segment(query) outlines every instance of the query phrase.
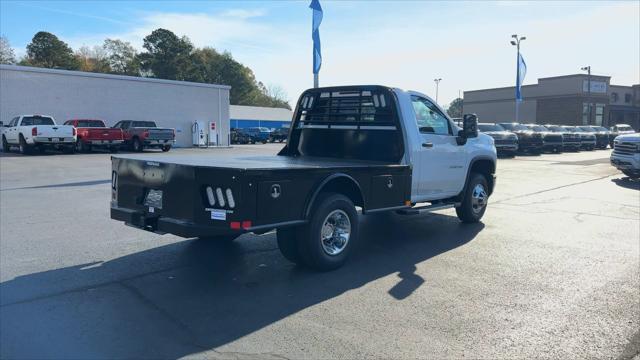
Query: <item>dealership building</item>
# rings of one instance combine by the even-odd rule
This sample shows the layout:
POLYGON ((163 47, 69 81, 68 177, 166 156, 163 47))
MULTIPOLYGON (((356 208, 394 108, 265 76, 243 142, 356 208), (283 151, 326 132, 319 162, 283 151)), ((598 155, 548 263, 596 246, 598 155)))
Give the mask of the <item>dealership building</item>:
POLYGON ((210 145, 228 146, 231 127, 245 127, 262 126, 275 129, 291 121, 291 111, 287 109, 241 106, 229 106, 229 86, 85 72, 7 65, 0 65, 0 120, 6 125, 17 115, 37 114, 53 116, 59 124, 70 119, 102 119, 109 127, 121 120, 154 120, 159 127, 174 128, 176 133, 176 147, 186 147, 194 145, 194 133, 203 130, 210 145))
MULTIPOLYGON (((631 125, 636 130, 640 130, 640 84, 625 86, 610 84, 610 76, 575 74, 555 77, 539 78, 537 84, 521 86, 523 99, 519 107, 519 122, 525 123, 609 126, 622 123, 631 125)), ((515 87, 498 88, 468 91, 464 91, 463 113, 476 113, 481 122, 515 122, 515 87)))

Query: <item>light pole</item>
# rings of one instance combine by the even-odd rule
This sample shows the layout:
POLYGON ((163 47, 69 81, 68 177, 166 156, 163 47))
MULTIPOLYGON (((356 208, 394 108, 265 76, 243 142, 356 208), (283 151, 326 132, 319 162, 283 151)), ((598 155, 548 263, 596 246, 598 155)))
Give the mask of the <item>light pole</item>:
POLYGON ((438 98, 439 84, 442 79, 443 78, 437 78, 433 80, 436 84, 436 96, 435 100, 437 104, 438 102, 438 98))
MULTIPOLYGON (((520 56, 520 42, 526 39, 525 35, 519 38, 517 34, 512 35, 513 40, 510 41, 511 45, 516 46, 517 48, 517 82, 516 86, 518 86, 522 84, 518 84, 520 76, 519 72, 520 56)), ((516 98, 515 101, 515 121, 519 123, 519 102, 520 102, 518 98, 516 98)), ((515 90, 518 91, 518 89, 515 90)))
POLYGON ((588 125, 591 123, 592 113, 591 92, 591 66, 586 66, 581 68, 581 70, 586 71, 588 76, 587 78, 588 82, 587 80, 588 106, 588 119, 586 124, 583 123, 583 125, 588 125))

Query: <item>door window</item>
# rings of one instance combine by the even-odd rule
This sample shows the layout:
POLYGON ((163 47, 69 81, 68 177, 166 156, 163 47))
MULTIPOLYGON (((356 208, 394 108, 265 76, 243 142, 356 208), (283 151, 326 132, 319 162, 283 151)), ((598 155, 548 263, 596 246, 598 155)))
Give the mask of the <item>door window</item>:
POLYGON ((426 133, 442 135, 447 135, 451 134, 449 121, 439 110, 435 105, 428 100, 417 96, 412 96, 412 103, 414 110, 416 119, 416 123, 420 132, 422 133, 426 133))

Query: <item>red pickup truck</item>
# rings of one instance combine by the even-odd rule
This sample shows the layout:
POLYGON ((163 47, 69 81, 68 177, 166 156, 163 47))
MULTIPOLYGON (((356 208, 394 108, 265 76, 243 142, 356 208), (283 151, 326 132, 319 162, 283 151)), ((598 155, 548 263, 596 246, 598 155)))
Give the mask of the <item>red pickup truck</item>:
POLYGON ((90 119, 73 119, 65 122, 64 125, 71 125, 75 127, 77 131, 76 152, 87 152, 94 148, 103 148, 115 152, 119 150, 124 140, 122 129, 108 128, 102 120, 90 119))
POLYGON ((133 151, 140 152, 147 148, 159 148, 164 152, 169 151, 175 142, 175 130, 171 128, 159 128, 154 121, 146 121, 122 120, 115 124, 114 128, 122 129, 124 138, 124 145, 128 147, 133 151))

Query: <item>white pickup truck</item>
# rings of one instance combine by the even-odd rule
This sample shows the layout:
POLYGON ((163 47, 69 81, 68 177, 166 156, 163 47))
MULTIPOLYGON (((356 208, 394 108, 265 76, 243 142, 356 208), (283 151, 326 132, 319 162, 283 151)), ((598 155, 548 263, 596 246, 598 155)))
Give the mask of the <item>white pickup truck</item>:
POLYGON ((476 115, 465 115, 462 128, 458 127, 434 101, 424 94, 381 86, 341 86, 310 89, 302 94, 295 110, 286 146, 275 156, 256 156, 228 159, 206 155, 129 155, 112 157, 112 189, 111 218, 144 230, 187 237, 209 238, 220 241, 233 239, 246 232, 264 233, 276 228, 279 247, 284 257, 294 262, 320 270, 333 270, 345 262, 358 237, 358 205, 364 215, 392 210, 407 215, 453 207, 462 222, 478 222, 483 216, 495 183, 496 151, 492 137, 478 132, 476 115))
POLYGON ((23 154, 28 154, 34 149, 41 152, 48 148, 58 149, 70 153, 74 152, 77 134, 75 127, 68 125, 57 125, 52 116, 34 115, 22 115, 13 118, 8 125, 4 125, 2 133, 2 148, 4 152, 8 152, 11 146, 19 146, 19 151, 23 154))
POLYGON ((614 149, 611 155, 610 160, 611 164, 618 169, 631 178, 640 178, 640 133, 633 133, 631 134, 618 135, 614 141, 614 149))

